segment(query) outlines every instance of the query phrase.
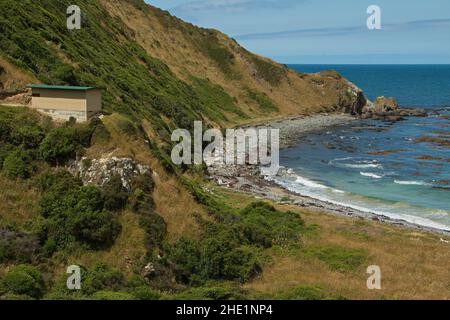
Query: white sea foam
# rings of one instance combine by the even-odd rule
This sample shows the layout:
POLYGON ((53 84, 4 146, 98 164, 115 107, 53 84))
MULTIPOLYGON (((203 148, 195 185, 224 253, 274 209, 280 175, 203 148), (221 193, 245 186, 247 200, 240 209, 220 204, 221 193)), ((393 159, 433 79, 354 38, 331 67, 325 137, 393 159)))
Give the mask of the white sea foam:
POLYGON ((338 158, 330 161, 329 164, 349 168, 359 169, 376 168, 380 168, 383 166, 376 160, 356 160, 351 157, 347 157, 349 158, 338 158), (350 161, 348 160, 354 161, 354 163, 346 163, 350 161))
POLYGON ((361 172, 359 173, 363 176, 370 177, 376 179, 382 179, 383 177, 379 175, 372 173, 365 172, 361 172))
POLYGON ((344 167, 351 168, 359 169, 370 168, 380 168, 383 166, 380 164, 369 163, 367 164, 343 164, 344 167))
POLYGON ((430 185, 430 184, 423 181, 408 181, 394 180, 394 183, 402 185, 420 185, 425 186, 430 185))
POLYGON ((310 180, 303 177, 297 175, 296 182, 301 184, 304 186, 316 189, 324 189, 329 188, 325 186, 310 180))
MULTIPOLYGON (((393 207, 391 208, 372 208, 365 203, 364 204, 360 201, 356 201, 349 199, 345 200, 345 199, 338 200, 317 191, 323 190, 321 192, 334 191, 340 191, 336 196, 341 193, 346 193, 342 191, 330 188, 314 183, 312 184, 322 187, 314 189, 307 187, 305 188, 300 186, 295 182, 282 181, 268 177, 265 178, 274 181, 287 189, 300 195, 307 196, 322 201, 350 208, 364 212, 388 217, 392 219, 402 220, 411 223, 442 230, 450 231, 450 226, 425 218, 411 214, 405 213, 404 209, 400 210, 401 209, 393 207)), ((431 215, 434 216, 441 216, 444 214, 441 210, 438 214, 434 209, 431 215)), ((298 176, 296 180, 307 182, 305 181, 313 182, 299 176, 298 176)), ((306 184, 300 183, 304 186, 306 184)), ((446 214, 450 214, 447 211, 446 214)))

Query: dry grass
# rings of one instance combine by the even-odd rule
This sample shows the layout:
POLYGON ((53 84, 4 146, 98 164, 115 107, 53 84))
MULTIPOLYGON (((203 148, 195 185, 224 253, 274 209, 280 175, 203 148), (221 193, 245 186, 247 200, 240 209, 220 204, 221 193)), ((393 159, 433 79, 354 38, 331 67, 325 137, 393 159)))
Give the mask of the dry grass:
POLYGON ((35 189, 32 188, 30 181, 16 180, 11 180, 0 174, 0 184, 2 187, 0 194, 0 221, 4 224, 15 224, 22 227, 34 217, 38 216, 38 203, 40 196, 39 192, 35 189))
POLYGON ((23 89, 27 84, 34 83, 38 82, 33 76, 14 66, 10 63, 4 58, 0 54, 0 65, 4 70, 5 72, 2 76, 0 73, 0 83, 2 83, 4 88, 3 89, 7 91, 13 91, 19 89, 23 89))
MULTIPOLYGON (((309 226, 316 225, 316 232, 306 232, 302 240, 304 248, 331 245, 364 250, 368 253, 368 260, 366 264, 350 272, 339 272, 331 270, 325 262, 305 256, 303 249, 290 251, 286 250, 270 250, 271 262, 266 265, 261 276, 244 286, 249 289, 253 289, 261 292, 276 293, 287 290, 299 285, 319 285, 333 296, 342 296, 353 299, 450 299, 450 245, 441 241, 439 236, 433 234, 356 219, 335 216, 323 213, 312 212, 292 206, 276 205, 278 209, 299 212, 309 226), (382 290, 368 290, 366 286, 367 277, 366 268, 370 265, 377 265, 381 267, 382 275, 382 290)), ((217 187, 216 191, 224 195, 224 199, 229 199, 229 204, 238 207, 242 207, 255 200, 249 196, 229 191, 221 191, 217 187)))

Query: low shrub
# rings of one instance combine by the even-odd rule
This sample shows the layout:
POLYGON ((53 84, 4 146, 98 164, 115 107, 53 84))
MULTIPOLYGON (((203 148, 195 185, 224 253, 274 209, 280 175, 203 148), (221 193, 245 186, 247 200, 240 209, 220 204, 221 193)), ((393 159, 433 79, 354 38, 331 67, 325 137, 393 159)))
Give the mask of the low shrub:
POLYGON ((139 223, 140 227, 144 230, 145 234, 145 243, 146 247, 150 250, 159 246, 163 241, 167 233, 167 225, 162 217, 155 213, 149 213, 145 214, 141 214, 139 218, 139 223))
POLYGON ((276 299, 287 300, 323 300, 327 297, 322 288, 316 286, 302 285, 289 290, 282 293, 277 294, 276 299))
POLYGON ((30 265, 18 265, 10 270, 5 276, 2 282, 4 288, 7 292, 18 295, 25 295, 34 298, 39 298, 43 296, 44 290, 44 283, 42 275, 36 268, 30 265))
POLYGON ((76 152, 80 150, 80 146, 77 142, 75 131, 72 127, 60 127, 56 128, 49 132, 42 142, 39 149, 42 157, 44 160, 52 164, 64 164, 68 160, 75 157, 76 152))
POLYGON ((119 174, 114 174, 111 178, 102 188, 102 193, 104 201, 104 206, 107 210, 116 211, 123 209, 127 203, 128 197, 129 195, 126 189, 123 185, 121 177, 119 174))
POLYGON ((126 286, 126 280, 124 276, 121 271, 117 270, 106 264, 102 263, 99 263, 89 270, 83 270, 82 275, 82 288, 81 290, 83 294, 91 295, 99 291, 118 291, 122 289, 126 286))
POLYGON ((142 286, 135 288, 132 292, 133 298, 137 300, 158 300, 163 296, 159 292, 147 286, 142 286))
POLYGON ((26 151, 21 148, 17 148, 17 149, 13 151, 4 159, 3 166, 3 170, 8 177, 12 179, 19 178, 26 179, 30 177, 35 170, 34 166, 33 166, 31 157, 29 152, 26 151))
POLYGON ((333 245, 326 245, 324 246, 318 246, 310 247, 306 249, 306 254, 310 256, 314 257, 325 262, 333 270, 339 271, 341 272, 352 271, 361 266, 367 259, 367 251, 360 249, 347 248, 339 246, 333 245))
POLYGON ((48 172, 42 175, 39 180, 39 184, 44 193, 40 200, 41 215, 46 219, 41 227, 41 234, 44 241, 50 239, 55 242, 58 247, 64 247, 74 241, 78 241, 92 248, 98 248, 108 246, 112 244, 120 232, 121 227, 115 216, 109 211, 105 209, 104 197, 100 189, 95 186, 82 186, 81 181, 77 178, 73 177, 69 172, 59 171, 55 173, 48 172))
POLYGON ((182 239, 170 246, 166 246, 165 251, 165 257, 167 265, 171 267, 176 277, 177 281, 190 284, 202 283, 208 280, 237 280, 244 282, 248 280, 261 271, 259 259, 259 250, 254 247, 245 246, 240 244, 233 235, 233 233, 225 230, 215 234, 209 233, 205 233, 201 241, 195 241, 186 239, 182 239))
POLYGON ((272 206, 264 202, 255 202, 244 208, 241 212, 242 221, 244 232, 250 243, 267 248, 273 245, 286 245, 298 241, 304 226, 304 222, 297 213, 289 212, 282 212, 277 210, 272 206))
POLYGON ((0 227, 0 264, 10 262, 29 263, 32 259, 39 249, 39 239, 34 235, 24 233, 11 230, 5 227, 0 227))
POLYGON ((18 128, 12 132, 11 137, 12 142, 16 145, 21 145, 29 149, 33 149, 38 148, 45 136, 45 132, 41 127, 37 126, 27 125, 18 128))
POLYGON ((86 211, 77 215, 76 213, 72 218, 70 222, 73 226, 72 233, 77 241, 88 244, 92 248, 100 248, 107 247, 113 244, 118 235, 120 234, 121 226, 114 217, 112 213, 108 211, 86 211))

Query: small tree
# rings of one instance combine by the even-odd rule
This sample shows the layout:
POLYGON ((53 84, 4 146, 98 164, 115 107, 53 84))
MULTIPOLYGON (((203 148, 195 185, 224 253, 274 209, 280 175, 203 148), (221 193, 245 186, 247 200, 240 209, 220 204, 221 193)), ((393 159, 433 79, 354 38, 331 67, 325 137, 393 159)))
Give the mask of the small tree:
POLYGON ((73 227, 72 233, 78 241, 83 242, 93 247, 101 247, 111 245, 121 231, 121 226, 110 212, 106 211, 98 212, 89 211, 73 215, 70 223, 73 227))
POLYGON ((60 164, 65 162, 69 159, 75 157, 76 152, 79 148, 75 135, 74 129, 70 127, 59 127, 61 128, 56 128, 49 132, 45 138, 42 142, 40 146, 40 151, 41 155, 44 160, 53 164, 60 164))
POLYGON ((11 293, 21 295, 27 295, 34 298, 39 298, 43 296, 44 290, 44 282, 41 273, 34 267, 30 265, 18 265, 12 269, 8 272, 3 280, 3 285, 6 290, 11 293))
POLYGON ((26 179, 30 177, 32 170, 31 162, 28 153, 22 149, 19 148, 9 154, 5 159, 3 165, 3 169, 8 177, 12 179, 19 178, 26 179))
POLYGON ((128 193, 124 186, 123 187, 121 176, 118 174, 114 174, 111 178, 103 187, 102 191, 104 200, 104 205, 107 210, 117 211, 121 209, 126 205, 128 198, 128 193))
POLYGON ((37 148, 44 138, 45 134, 43 130, 39 127, 35 125, 26 125, 21 127, 20 127, 12 133, 12 140, 15 145, 22 145, 30 149, 37 148))

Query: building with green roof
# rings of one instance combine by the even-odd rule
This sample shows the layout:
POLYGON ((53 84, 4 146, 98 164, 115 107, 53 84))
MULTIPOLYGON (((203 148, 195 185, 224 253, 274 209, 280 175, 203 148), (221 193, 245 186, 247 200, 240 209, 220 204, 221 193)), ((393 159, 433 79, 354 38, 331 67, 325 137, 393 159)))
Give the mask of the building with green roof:
POLYGON ((64 86, 56 85, 34 84, 28 86, 32 91, 32 103, 31 107, 50 116, 55 120, 61 120, 66 121, 73 117, 79 122, 83 122, 87 121, 94 116, 100 113, 102 109, 102 97, 101 90, 95 87, 79 86, 64 86))

